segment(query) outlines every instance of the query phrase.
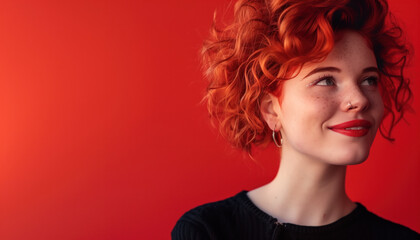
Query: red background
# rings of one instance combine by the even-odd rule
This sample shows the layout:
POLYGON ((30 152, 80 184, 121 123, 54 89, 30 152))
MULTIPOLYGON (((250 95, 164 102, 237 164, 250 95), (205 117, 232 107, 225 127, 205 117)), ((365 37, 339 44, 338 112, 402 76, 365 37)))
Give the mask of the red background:
MULTIPOLYGON (((0 13, 0 240, 27 239, 169 239, 170 232, 176 221, 185 211, 200 204, 228 197, 244 189, 251 189, 267 182, 274 176, 278 164, 274 147, 256 154, 257 163, 250 161, 246 156, 230 148, 210 125, 204 105, 200 103, 206 84, 201 75, 198 58, 199 48, 210 27, 213 11, 228 6, 227 1, 164 0, 158 1, 102 1, 86 0, 64 1, 42 0, 37 1, 13 0, 1 2, 0 13)), ((410 115, 406 117, 410 125, 402 123, 395 130, 396 143, 391 144, 379 137, 374 144, 369 160, 362 165, 350 167, 348 179, 348 190, 353 199, 361 202, 377 214, 420 231, 420 132, 418 115, 410 115)), ((390 0, 391 8, 404 27, 416 49, 420 49, 420 0, 405 1, 390 0)), ((415 56, 407 74, 412 80, 415 98, 414 109, 420 110, 419 56, 415 56)))

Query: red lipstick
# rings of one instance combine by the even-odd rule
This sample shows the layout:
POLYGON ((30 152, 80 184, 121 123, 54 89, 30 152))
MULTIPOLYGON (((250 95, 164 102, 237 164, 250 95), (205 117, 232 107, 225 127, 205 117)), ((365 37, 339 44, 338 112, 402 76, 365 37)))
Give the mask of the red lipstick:
POLYGON ((358 120, 354 120, 346 122, 329 127, 331 130, 344 135, 352 137, 361 137, 367 134, 372 124, 369 121, 361 119, 356 119, 358 120))

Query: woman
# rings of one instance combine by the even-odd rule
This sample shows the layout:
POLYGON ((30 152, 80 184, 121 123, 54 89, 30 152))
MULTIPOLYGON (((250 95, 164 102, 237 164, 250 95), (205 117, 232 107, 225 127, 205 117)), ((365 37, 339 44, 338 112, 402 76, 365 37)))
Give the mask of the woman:
POLYGON ((203 50, 204 65, 210 83, 206 97, 211 117, 216 120, 223 135, 235 146, 251 152, 251 146, 272 141, 280 149, 281 163, 277 176, 268 184, 248 192, 242 192, 235 196, 219 202, 204 205, 187 212, 177 223, 172 233, 173 239, 420 239, 420 235, 404 226, 388 221, 368 211, 362 204, 351 201, 345 191, 346 166, 361 163, 367 158, 378 128, 384 137, 391 140, 391 129, 402 118, 411 97, 408 81, 402 75, 408 51, 401 37, 401 29, 390 20, 386 1, 378 0, 241 0, 235 4, 235 17, 233 23, 222 29, 213 28, 210 39, 205 42, 203 50), (390 115, 390 127, 384 126, 383 118, 390 115))

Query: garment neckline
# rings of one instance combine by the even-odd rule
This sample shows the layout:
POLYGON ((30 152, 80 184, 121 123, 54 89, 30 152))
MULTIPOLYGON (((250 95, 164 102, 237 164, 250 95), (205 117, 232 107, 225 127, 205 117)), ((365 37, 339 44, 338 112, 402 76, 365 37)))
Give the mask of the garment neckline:
MULTIPOLYGON (((367 213, 367 209, 360 203, 356 201, 356 207, 353 211, 339 219, 334 222, 325 225, 317 226, 309 226, 299 225, 291 223, 281 223, 280 225, 290 230, 305 233, 312 233, 330 231, 334 229, 339 229, 344 226, 348 225, 351 222, 356 221, 361 218, 364 213, 367 213)), ((278 224, 277 219, 268 214, 257 207, 247 195, 248 191, 244 190, 237 194, 238 199, 251 211, 256 215, 271 224, 278 224)))

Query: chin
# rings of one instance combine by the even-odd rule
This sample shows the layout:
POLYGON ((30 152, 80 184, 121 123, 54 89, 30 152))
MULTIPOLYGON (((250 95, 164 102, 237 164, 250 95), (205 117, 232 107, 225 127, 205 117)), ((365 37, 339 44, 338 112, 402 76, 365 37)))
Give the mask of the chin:
POLYGON ((350 148, 348 151, 337 153, 339 154, 332 154, 330 155, 335 157, 329 159, 331 160, 327 162, 330 164, 335 165, 345 166, 343 165, 356 165, 362 163, 367 159, 369 155, 369 151, 367 150, 368 151, 353 150, 353 152, 350 148))

